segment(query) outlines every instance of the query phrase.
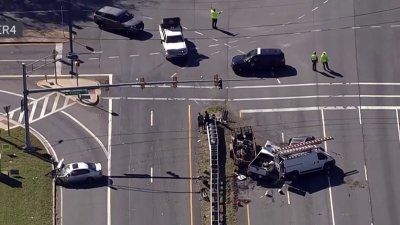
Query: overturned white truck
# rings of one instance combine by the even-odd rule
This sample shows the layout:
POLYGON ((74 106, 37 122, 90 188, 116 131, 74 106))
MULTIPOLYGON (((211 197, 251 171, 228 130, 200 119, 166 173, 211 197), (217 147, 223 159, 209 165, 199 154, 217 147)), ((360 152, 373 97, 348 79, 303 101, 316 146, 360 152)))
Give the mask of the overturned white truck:
POLYGON ((324 137, 326 138, 321 138, 294 144, 282 148, 273 144, 268 141, 252 162, 249 164, 248 171, 248 175, 254 179, 260 179, 275 180, 284 179, 293 180, 297 179, 299 175, 305 174, 322 170, 328 170, 335 165, 335 161, 323 148, 316 146, 325 141, 332 140, 332 137, 324 137))

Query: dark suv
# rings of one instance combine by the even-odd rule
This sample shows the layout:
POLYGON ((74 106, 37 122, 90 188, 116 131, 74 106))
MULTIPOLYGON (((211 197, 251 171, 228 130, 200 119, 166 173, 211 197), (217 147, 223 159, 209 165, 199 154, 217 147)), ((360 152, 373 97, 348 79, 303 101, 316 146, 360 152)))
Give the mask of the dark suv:
POLYGON ((231 66, 235 73, 248 72, 252 70, 261 70, 273 68, 277 68, 285 66, 285 57, 283 52, 279 49, 264 49, 258 48, 251 51, 244 55, 238 55, 233 57, 232 60, 231 66))
POLYGON ((135 18, 133 14, 130 13, 126 10, 114 7, 109 6, 105 6, 97 10, 94 14, 94 22, 102 29, 110 30, 123 31, 129 34, 133 34, 144 29, 144 24, 142 20, 135 18))

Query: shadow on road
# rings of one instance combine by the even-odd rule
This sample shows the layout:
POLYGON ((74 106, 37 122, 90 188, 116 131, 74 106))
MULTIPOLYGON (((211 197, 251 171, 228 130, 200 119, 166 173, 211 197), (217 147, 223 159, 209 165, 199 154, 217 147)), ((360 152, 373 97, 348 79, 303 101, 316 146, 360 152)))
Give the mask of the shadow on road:
POLYGON ((308 174, 300 176, 297 180, 289 183, 288 191, 304 196, 308 193, 308 194, 312 194, 325 189, 332 187, 338 186, 344 184, 344 177, 352 175, 355 173, 344 173, 343 170, 336 166, 330 170, 328 174, 324 171, 308 174), (328 177, 330 180, 330 187, 329 184, 328 177))
POLYGON ((185 57, 180 58, 176 58, 166 59, 170 62, 175 65, 183 68, 184 67, 197 67, 200 65, 200 61, 204 60, 205 59, 209 59, 209 57, 205 55, 201 54, 199 54, 194 43, 187 39, 185 40, 188 50, 188 55, 185 57))
POLYGON ((215 29, 229 36, 232 36, 233 37, 238 35, 239 33, 234 34, 228 31, 218 28, 215 29))
POLYGON ((101 30, 118 35, 124 37, 129 38, 127 39, 134 40, 143 41, 151 39, 153 36, 153 34, 144 30, 133 34, 129 34, 122 30, 111 29, 103 28, 101 30))
POLYGON ((281 68, 274 68, 267 70, 260 71, 242 72, 236 74, 239 76, 244 77, 248 77, 267 78, 275 78, 288 77, 295 76, 297 75, 297 71, 294 67, 287 65, 281 68))
POLYGON ((92 189, 96 188, 105 187, 111 185, 112 185, 113 182, 110 178, 110 183, 109 185, 107 176, 103 176, 102 178, 89 183, 87 182, 71 182, 63 185, 64 188, 69 189, 92 189))

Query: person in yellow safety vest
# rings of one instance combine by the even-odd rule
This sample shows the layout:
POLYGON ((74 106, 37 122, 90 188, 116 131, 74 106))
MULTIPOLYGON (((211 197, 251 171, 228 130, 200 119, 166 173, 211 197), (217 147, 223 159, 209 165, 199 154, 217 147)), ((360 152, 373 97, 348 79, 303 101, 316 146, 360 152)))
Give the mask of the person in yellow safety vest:
POLYGON ((318 57, 316 51, 314 51, 311 56, 312 65, 313 69, 313 71, 317 71, 316 66, 318 61, 318 57))
POLYGON ((330 71, 330 69, 328 63, 328 56, 326 52, 325 51, 323 52, 322 53, 320 57, 321 62, 323 65, 323 69, 326 70, 330 71))
POLYGON ((218 11, 214 8, 212 8, 210 14, 212 22, 212 27, 213 29, 217 29, 217 22, 219 14, 223 13, 221 12, 223 11, 218 11))

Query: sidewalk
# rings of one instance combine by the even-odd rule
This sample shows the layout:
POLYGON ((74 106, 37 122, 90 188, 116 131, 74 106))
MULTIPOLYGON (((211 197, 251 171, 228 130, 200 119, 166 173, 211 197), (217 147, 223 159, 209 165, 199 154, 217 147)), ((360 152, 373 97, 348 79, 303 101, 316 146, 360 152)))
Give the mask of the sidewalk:
MULTIPOLYGON (((77 87, 77 82, 76 78, 59 78, 57 79, 57 83, 56 85, 55 79, 51 78, 50 80, 50 78, 46 80, 41 80, 36 83, 39 87, 47 89, 52 88, 73 87, 77 87)), ((76 100, 78 100, 82 103, 88 105, 97 105, 99 101, 99 97, 101 94, 101 89, 99 88, 97 89, 90 89, 88 90, 88 94, 78 95, 70 95, 72 96, 76 96, 76 100)), ((98 81, 83 78, 79 78, 78 81, 79 86, 91 86, 98 85, 101 83, 98 81)))

